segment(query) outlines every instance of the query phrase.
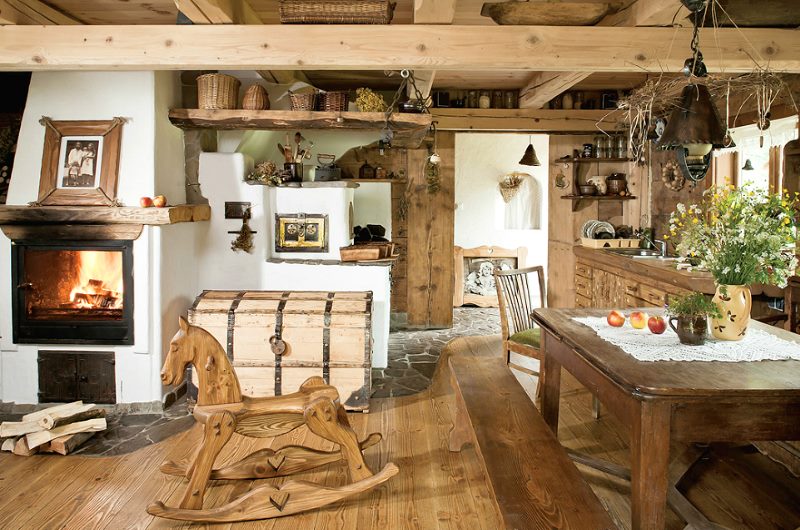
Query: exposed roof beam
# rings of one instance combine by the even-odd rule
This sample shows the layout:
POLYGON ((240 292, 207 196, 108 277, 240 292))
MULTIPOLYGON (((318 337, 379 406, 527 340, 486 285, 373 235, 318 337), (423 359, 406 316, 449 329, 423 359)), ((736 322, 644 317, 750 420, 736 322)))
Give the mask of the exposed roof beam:
POLYGON ((47 25, 77 25, 82 24, 82 22, 53 8, 46 4, 38 0, 0 0, 0 24, 47 25))
POLYGON ((174 0, 177 9, 185 15, 195 24, 262 24, 261 19, 246 0, 174 0))
MULTIPOLYGON (((399 25, 395 26, 277 25, 83 26, 10 26, 0 26, 0 70, 113 70, 268 69, 374 70, 408 68, 446 70, 514 70, 592 72, 641 72, 680 71, 686 57, 692 29, 655 28, 498 26, 481 27, 479 40, 474 26, 399 25)), ((733 73, 750 72, 753 68, 752 56, 769 63, 774 71, 800 73, 800 31, 790 29, 720 28, 706 45, 706 63, 710 71, 733 73)))
POLYGON ((414 24, 452 24, 455 16, 457 0, 414 0, 414 24))
MULTIPOLYGON (((680 16, 688 14, 688 10, 677 0, 637 0, 624 9, 603 18, 597 25, 602 26, 626 26, 665 25, 670 24, 673 17, 678 21, 680 16), (664 21, 669 17, 669 22, 664 21)), ((555 97, 579 83, 589 76, 592 72, 566 72, 561 74, 545 73, 535 73, 520 92, 520 108, 540 108, 555 97)))

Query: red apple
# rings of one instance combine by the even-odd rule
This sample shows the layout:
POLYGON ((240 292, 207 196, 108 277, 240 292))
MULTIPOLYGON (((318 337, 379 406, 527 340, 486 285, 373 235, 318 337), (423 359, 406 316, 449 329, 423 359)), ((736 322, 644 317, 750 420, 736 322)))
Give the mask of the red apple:
POLYGON ((153 205, 153 200, 149 197, 141 197, 139 202, 141 207, 145 208, 152 207, 153 205))
POLYGON ((607 317, 607 321, 610 326, 616 327, 620 327, 624 325, 625 320, 625 316, 621 312, 616 310, 612 310, 607 317))
POLYGON ((159 196, 154 197, 152 202, 154 206, 158 208, 162 208, 166 206, 167 205, 167 201, 166 197, 162 195, 157 195, 159 196))
POLYGON ((653 316, 648 319, 647 324, 650 331, 654 334, 662 334, 666 329, 667 325, 665 320, 660 316, 653 316))
POLYGON ((648 317, 647 313, 639 311, 635 311, 630 314, 629 318, 632 327, 636 329, 643 329, 647 325, 648 317))

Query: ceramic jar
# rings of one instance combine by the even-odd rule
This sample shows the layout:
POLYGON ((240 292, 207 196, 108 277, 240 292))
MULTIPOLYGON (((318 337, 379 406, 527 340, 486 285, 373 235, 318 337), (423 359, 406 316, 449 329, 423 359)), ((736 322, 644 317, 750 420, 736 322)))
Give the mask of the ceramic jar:
POLYGON ((669 318, 669 325, 677 334, 681 344, 690 345, 702 345, 706 339, 708 331, 708 324, 707 317, 703 316, 678 316, 669 318))
POLYGON ((739 341, 745 336, 749 323, 752 304, 751 292, 748 286, 742 285, 718 285, 714 296, 712 300, 717 306, 721 314, 721 319, 711 318, 712 332, 714 337, 722 340, 739 341))

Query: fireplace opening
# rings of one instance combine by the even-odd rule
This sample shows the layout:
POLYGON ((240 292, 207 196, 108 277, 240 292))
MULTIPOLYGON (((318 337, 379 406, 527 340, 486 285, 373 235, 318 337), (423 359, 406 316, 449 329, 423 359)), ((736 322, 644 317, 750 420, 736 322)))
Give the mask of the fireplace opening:
POLYGON ((21 343, 133 344, 133 302, 132 241, 83 241, 79 243, 16 241, 12 242, 12 262, 14 341, 21 343))

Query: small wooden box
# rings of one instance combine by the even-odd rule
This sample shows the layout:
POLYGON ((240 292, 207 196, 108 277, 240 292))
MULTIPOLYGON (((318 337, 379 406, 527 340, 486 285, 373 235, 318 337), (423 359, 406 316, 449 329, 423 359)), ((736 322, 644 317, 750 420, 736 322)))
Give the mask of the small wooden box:
POLYGON ((581 240, 581 245, 590 248, 634 248, 638 247, 640 243, 640 239, 595 239, 582 237, 581 240))
POLYGON ((316 375, 337 388, 346 410, 367 410, 371 391, 372 341, 371 334, 372 312, 372 292, 242 291, 204 291, 196 300, 188 315, 190 323, 204 328, 218 340, 232 361, 244 394, 252 396, 272 396, 295 392, 306 379, 316 375), (278 328, 287 350, 280 356, 271 351, 270 340, 278 328))

